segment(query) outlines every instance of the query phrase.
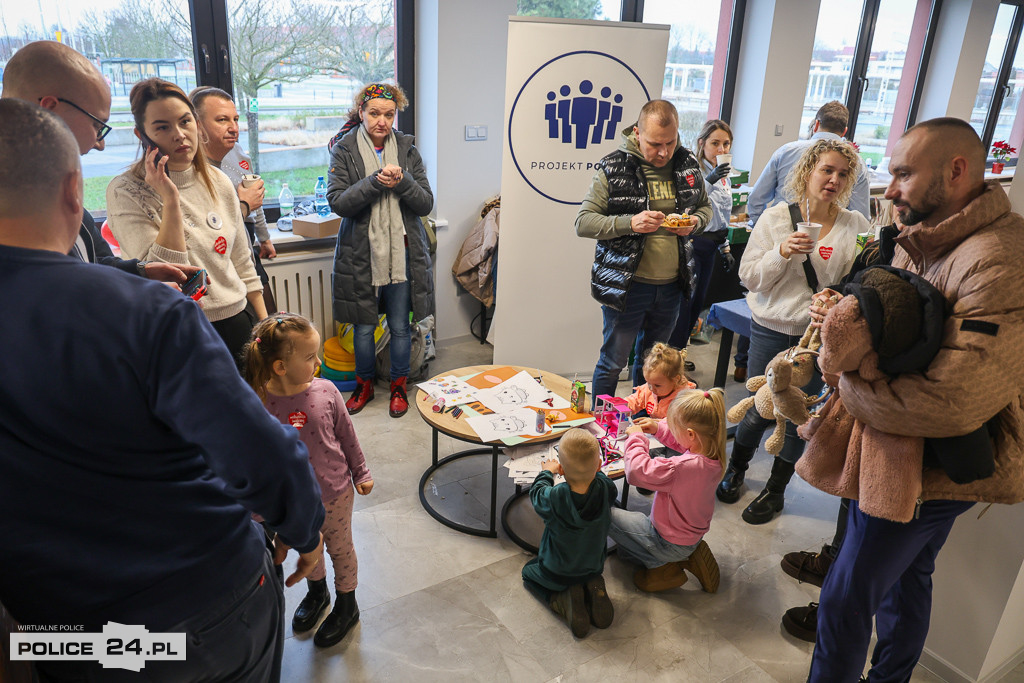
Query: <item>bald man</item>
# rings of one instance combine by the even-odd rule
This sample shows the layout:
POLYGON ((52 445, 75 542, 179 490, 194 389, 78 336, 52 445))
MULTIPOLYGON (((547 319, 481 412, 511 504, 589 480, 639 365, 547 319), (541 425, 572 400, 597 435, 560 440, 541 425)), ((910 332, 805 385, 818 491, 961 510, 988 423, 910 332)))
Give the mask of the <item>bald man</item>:
MULTIPOLYGON (((957 437, 986 426, 993 441, 996 472, 989 477, 981 454, 963 447, 956 462, 942 461, 925 446, 924 471, 909 474, 901 466, 877 475, 886 479, 884 486, 921 491, 915 518, 903 524, 869 516, 851 501, 846 538, 823 583, 817 617, 817 636, 809 681, 835 683, 860 679, 875 618, 877 635, 868 681, 909 681, 927 637, 931 603, 931 576, 938 555, 956 518, 977 502, 1014 504, 1024 499, 1024 449, 1018 427, 1024 423, 1024 365, 1019 360, 1020 339, 1024 338, 1024 286, 1020 278, 1024 254, 1024 218, 1013 212, 999 182, 984 182, 985 149, 972 126, 958 119, 940 117, 909 128, 895 146, 889 168, 893 178, 886 191, 904 227, 897 237, 892 265, 919 274, 943 292, 951 311, 940 351, 925 372, 904 374, 890 380, 870 382, 855 372, 843 373, 838 384, 843 406, 856 421, 887 433, 916 437, 957 437)), ((848 439, 835 431, 820 438, 821 430, 811 439, 817 450, 847 451, 848 439)), ((797 467, 807 481, 827 479, 825 467, 812 458, 797 467)))
MULTIPOLYGON (((17 98, 38 104, 62 118, 73 134, 80 154, 84 155, 94 149, 102 152, 105 146, 104 139, 111 128, 106 124, 110 114, 111 94, 105 78, 88 59, 68 46, 52 41, 37 41, 20 48, 6 65, 3 75, 3 87, 0 98, 17 98)), ((78 235, 70 253, 84 261, 112 266, 147 278, 180 285, 200 269, 195 266, 120 259, 113 254, 90 213, 83 208, 78 235)))
MULTIPOLYGON (((33 104, 9 97, 0 101, 0 292, 4 293, 4 324, 0 326, 0 387, 0 599, 17 621, 53 631, 99 631, 107 622, 144 626, 154 633, 185 633, 184 661, 147 661, 141 678, 153 681, 233 680, 278 681, 284 637, 282 589, 274 567, 292 545, 302 553, 290 586, 316 565, 324 510, 306 451, 293 428, 277 423, 238 374, 229 352, 197 305, 168 287, 109 268, 98 268, 67 256, 80 228, 83 180, 75 138, 60 118, 33 104), (260 513, 283 541, 273 560, 250 513, 260 513)), ((44 680, 139 680, 121 669, 103 669, 98 662, 38 662, 44 680)))

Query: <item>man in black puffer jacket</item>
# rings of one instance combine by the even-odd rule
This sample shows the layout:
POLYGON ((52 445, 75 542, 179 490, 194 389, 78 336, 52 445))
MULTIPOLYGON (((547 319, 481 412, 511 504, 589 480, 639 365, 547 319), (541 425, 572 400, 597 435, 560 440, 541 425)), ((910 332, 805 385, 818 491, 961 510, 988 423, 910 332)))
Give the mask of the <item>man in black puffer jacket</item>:
POLYGON ((643 354, 657 341, 667 341, 675 325, 681 299, 692 291, 693 265, 690 234, 702 232, 712 215, 699 164, 693 154, 679 144, 677 111, 669 101, 653 100, 642 107, 637 123, 623 131, 621 148, 601 159, 590 189, 575 220, 577 235, 597 240, 592 276, 592 294, 603 306, 603 343, 593 379, 593 396, 615 394, 619 374, 639 333, 638 352, 633 375, 634 386, 644 382, 641 370, 643 354), (663 227, 667 214, 690 214, 690 224, 684 227, 663 227))

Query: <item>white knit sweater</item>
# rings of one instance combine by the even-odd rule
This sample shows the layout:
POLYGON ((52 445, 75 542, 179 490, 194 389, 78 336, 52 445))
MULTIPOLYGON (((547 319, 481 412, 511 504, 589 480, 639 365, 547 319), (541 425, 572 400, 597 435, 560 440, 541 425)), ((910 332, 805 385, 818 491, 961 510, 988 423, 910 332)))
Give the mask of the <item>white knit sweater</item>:
POLYGON ((154 243, 159 231, 163 206, 163 201, 157 192, 129 169, 112 180, 106 191, 109 225, 126 258, 190 264, 205 268, 210 278, 208 293, 202 300, 203 310, 209 321, 223 320, 244 310, 247 292, 262 292, 262 285, 255 269, 247 233, 243 224, 236 193, 226 175, 216 167, 209 167, 216 193, 213 198, 192 167, 184 171, 170 171, 170 178, 178 188, 183 217, 187 253, 165 248, 154 243))
MULTIPOLYGON (((744 251, 739 270, 740 279, 749 291, 746 298, 755 322, 774 331, 790 335, 801 335, 810 321, 808 309, 812 296, 801 261, 795 256, 787 260, 780 255, 779 247, 793 231, 788 204, 779 203, 765 211, 757 221, 744 251)), ((828 238, 832 251, 828 259, 823 259, 816 248, 809 257, 818 279, 819 289, 837 284, 848 272, 856 256, 856 235, 870 230, 869 222, 859 213, 841 209, 828 238)))

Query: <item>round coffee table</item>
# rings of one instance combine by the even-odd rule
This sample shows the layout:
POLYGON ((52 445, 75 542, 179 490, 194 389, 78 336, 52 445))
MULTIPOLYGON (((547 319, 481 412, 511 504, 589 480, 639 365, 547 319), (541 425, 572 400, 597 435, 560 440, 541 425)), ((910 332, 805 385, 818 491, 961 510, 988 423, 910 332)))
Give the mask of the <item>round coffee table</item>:
MULTIPOLYGON (((433 412, 432 407, 434 402, 424 390, 417 390, 415 402, 419 414, 432 430, 432 445, 431 464, 424 473, 419 484, 419 495, 422 506, 436 520, 448 527, 467 534, 493 538, 497 536, 496 528, 498 457, 505 445, 499 441, 483 443, 464 417, 456 418, 449 412, 433 412), (461 524, 444 516, 431 505, 426 496, 425 489, 432 475, 446 465, 463 458, 487 454, 491 455, 490 501, 489 506, 489 526, 485 529, 461 524), (438 436, 440 432, 451 438, 478 446, 438 459, 438 436)), ((557 395, 568 400, 572 389, 572 382, 556 374, 526 367, 501 365, 478 365, 455 369, 438 374, 433 379, 449 376, 464 377, 500 368, 511 368, 517 372, 525 371, 534 377, 540 377, 544 386, 557 395)), ((552 430, 546 434, 529 439, 530 443, 550 441, 559 438, 563 430, 552 430)))

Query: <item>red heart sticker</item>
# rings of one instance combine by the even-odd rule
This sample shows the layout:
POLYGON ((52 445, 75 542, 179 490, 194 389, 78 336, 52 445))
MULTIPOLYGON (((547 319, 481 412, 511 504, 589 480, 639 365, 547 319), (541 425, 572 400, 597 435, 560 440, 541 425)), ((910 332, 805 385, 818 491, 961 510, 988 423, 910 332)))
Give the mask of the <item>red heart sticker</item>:
POLYGON ((824 260, 828 260, 831 256, 833 251, 833 247, 829 246, 819 246, 819 253, 820 257, 824 260))
POLYGON ((248 161, 243 159, 244 160, 239 161, 238 164, 241 168, 247 171, 250 170, 250 166, 248 161))
POLYGON ((288 419, 290 424, 297 429, 300 430, 304 427, 307 421, 307 415, 303 412, 300 411, 289 414, 288 419))
POLYGON ((695 181, 693 175, 689 173, 688 172, 685 176, 686 182, 688 183, 689 187, 693 188, 695 184, 695 181))
POLYGON ((214 245, 214 249, 217 253, 222 255, 226 253, 227 243, 226 239, 222 235, 216 239, 214 245))

